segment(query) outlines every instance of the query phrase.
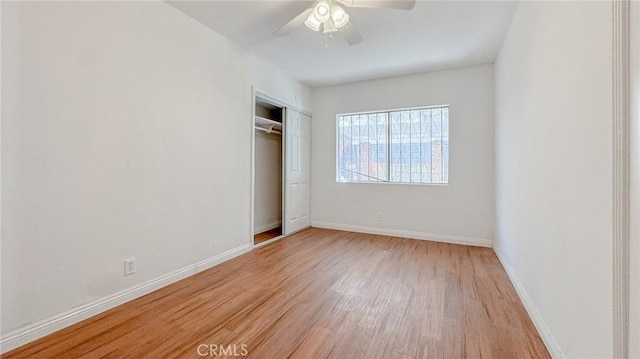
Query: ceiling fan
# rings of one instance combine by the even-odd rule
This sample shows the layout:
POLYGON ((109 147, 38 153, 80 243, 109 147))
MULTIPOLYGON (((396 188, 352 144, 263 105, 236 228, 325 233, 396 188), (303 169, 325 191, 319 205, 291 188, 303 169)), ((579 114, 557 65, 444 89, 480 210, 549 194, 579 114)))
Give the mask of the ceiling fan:
POLYGON ((355 45, 363 40, 362 36, 349 20, 350 17, 341 5, 350 8, 360 7, 361 8, 380 8, 410 10, 415 6, 416 0, 318 0, 315 5, 301 13, 273 33, 282 37, 286 36, 290 33, 297 27, 303 24, 312 30, 317 32, 322 30, 323 34, 329 34, 340 31, 349 45, 355 45))

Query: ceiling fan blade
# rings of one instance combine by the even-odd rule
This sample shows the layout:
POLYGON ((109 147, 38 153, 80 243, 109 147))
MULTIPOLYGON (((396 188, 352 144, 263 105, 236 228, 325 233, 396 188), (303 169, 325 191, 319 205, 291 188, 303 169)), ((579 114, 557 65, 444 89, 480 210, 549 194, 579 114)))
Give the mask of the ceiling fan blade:
POLYGON ((416 3, 416 0, 337 0, 342 3, 348 7, 373 8, 383 8, 392 9, 409 10, 413 9, 416 3))
POLYGON ((349 46, 352 46, 362 41, 364 39, 363 38, 356 28, 355 28, 351 22, 347 22, 347 24, 340 29, 340 30, 349 46))
POLYGON ((274 32, 275 35, 283 37, 286 36, 290 33, 297 27, 303 24, 309 15, 313 10, 313 8, 309 8, 301 13, 290 21, 284 25, 274 32))

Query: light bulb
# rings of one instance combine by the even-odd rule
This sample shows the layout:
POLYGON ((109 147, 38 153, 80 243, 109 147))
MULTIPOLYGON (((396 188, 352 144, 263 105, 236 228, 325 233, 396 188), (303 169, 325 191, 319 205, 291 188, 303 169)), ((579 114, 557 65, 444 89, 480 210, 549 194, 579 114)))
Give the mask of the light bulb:
POLYGON ((329 19, 331 15, 330 10, 331 9, 327 1, 320 1, 316 6, 312 14, 315 16, 316 20, 317 20, 321 23, 323 23, 329 19))
POLYGON ((334 5, 331 9, 331 17, 336 28, 341 28, 347 24, 349 20, 349 16, 345 11, 344 9, 337 5, 334 5))

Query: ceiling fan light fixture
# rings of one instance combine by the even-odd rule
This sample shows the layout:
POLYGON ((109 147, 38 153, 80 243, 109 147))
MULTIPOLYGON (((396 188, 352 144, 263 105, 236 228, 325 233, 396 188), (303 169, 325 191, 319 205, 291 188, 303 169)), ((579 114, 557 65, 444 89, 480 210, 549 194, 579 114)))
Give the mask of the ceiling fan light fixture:
POLYGON ((328 20, 331 16, 330 8, 331 10, 331 8, 328 2, 323 0, 323 1, 318 2, 318 3, 314 9, 313 13, 312 13, 319 22, 323 23, 328 20))
POLYGON ((341 28, 347 24, 349 20, 349 16, 343 8, 338 5, 334 5, 331 9, 331 18, 336 28, 341 28))
POLYGON ((322 24, 314 15, 314 13, 311 13, 308 17, 306 21, 304 23, 308 28, 314 31, 319 31, 320 29, 320 25, 322 24))
POLYGON ((335 25, 332 19, 330 17, 330 19, 323 23, 323 33, 326 34, 327 34, 339 31, 338 30, 338 29, 335 25))

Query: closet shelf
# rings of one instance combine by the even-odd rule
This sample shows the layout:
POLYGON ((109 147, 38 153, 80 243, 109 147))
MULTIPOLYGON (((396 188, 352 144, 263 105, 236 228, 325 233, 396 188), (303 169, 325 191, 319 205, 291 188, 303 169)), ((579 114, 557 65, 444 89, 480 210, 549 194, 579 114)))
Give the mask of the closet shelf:
POLYGON ((278 134, 281 132, 282 128, 282 123, 268 119, 257 116, 255 116, 255 128, 269 133, 273 132, 278 134))

